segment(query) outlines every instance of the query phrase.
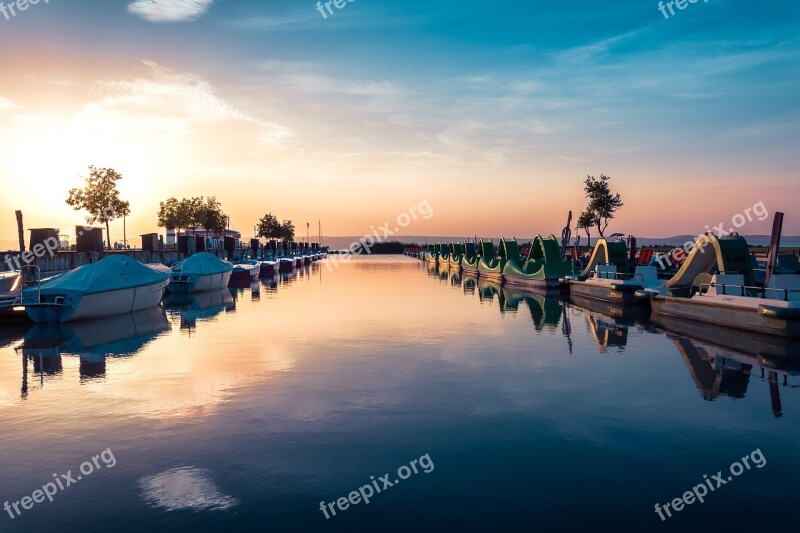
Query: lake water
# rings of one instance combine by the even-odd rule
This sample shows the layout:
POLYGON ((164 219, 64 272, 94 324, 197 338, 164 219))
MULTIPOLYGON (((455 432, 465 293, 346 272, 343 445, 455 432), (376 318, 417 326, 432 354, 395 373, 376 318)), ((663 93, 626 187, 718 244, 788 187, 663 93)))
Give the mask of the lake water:
POLYGON ((797 528, 800 487, 800 366, 782 356, 796 349, 713 330, 685 329, 697 338, 666 334, 643 315, 511 290, 430 268, 405 256, 353 258, 330 271, 323 263, 283 279, 167 305, 166 310, 58 327, 0 327, 0 504, 32 496, 43 501, 0 511, 0 531, 583 531, 761 531, 797 528), (721 472, 725 484, 662 520, 655 511, 721 472), (51 497, 33 493, 57 478, 62 487, 51 497), (730 475, 731 464, 749 462, 738 477, 730 475))

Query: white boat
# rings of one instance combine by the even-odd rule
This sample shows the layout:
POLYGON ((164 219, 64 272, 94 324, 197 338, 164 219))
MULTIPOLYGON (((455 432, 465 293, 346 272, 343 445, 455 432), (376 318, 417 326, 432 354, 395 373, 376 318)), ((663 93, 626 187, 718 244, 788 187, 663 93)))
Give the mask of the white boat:
POLYGON ((17 270, 13 272, 6 272, 0 273, 0 295, 11 293, 19 290, 20 274, 17 270))
POLYGON ((184 294, 194 292, 216 291, 226 288, 233 272, 233 265, 207 252, 200 252, 177 264, 172 267, 171 281, 168 290, 174 293, 184 294))
POLYGON ((578 279, 565 278, 569 283, 570 294, 575 296, 594 299, 617 304, 639 304, 647 301, 643 298, 636 294, 646 289, 657 290, 663 286, 663 282, 658 279, 656 266, 637 266, 633 274, 628 274, 628 255, 627 246, 624 241, 608 241, 600 239, 595 248, 588 264, 578 279))
POLYGON ((736 235, 720 240, 711 234, 699 237, 704 244, 693 249, 683 266, 673 278, 667 282, 664 289, 657 293, 643 292, 639 295, 650 299, 654 314, 783 337, 800 338, 800 273, 776 270, 772 273, 766 286, 757 286, 748 245, 744 238, 736 235))
POLYGON ((158 306, 169 281, 167 274, 153 270, 126 256, 111 255, 96 263, 82 266, 72 271, 41 282, 23 291, 22 303, 29 318, 37 323, 48 322, 67 322, 125 314, 158 306))

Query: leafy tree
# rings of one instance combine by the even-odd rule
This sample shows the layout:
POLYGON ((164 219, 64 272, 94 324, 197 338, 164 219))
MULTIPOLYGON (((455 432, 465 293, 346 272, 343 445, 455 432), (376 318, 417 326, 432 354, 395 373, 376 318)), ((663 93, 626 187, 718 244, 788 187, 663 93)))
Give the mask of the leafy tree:
POLYGON ((584 182, 584 189, 589 202, 584 212, 581 217, 587 216, 584 222, 588 223, 590 218, 602 239, 604 236, 604 232, 617 211, 624 206, 619 193, 612 195, 608 181, 612 178, 601 173, 600 179, 596 179, 592 176, 588 176, 584 182))
POLYGON ((283 238, 283 227, 276 217, 272 213, 268 213, 260 219, 257 225, 257 236, 267 239, 282 240, 283 238))
POLYGON ((294 241, 295 235, 295 227, 291 220, 284 220, 281 225, 282 230, 282 234, 283 240, 288 241, 294 241))
POLYGON ((203 197, 193 197, 189 199, 178 199, 171 197, 165 202, 161 202, 158 214, 158 226, 175 230, 180 235, 181 229, 202 228, 215 234, 225 232, 227 217, 222 209, 221 203, 217 201, 215 196, 207 199, 203 197))
POLYGON ((89 215, 85 218, 88 224, 101 223, 106 225, 106 237, 109 247, 111 242, 110 235, 110 221, 130 215, 130 203, 122 200, 116 183, 122 179, 122 175, 110 168, 99 168, 89 166, 89 176, 85 178, 85 186, 81 188, 74 188, 70 190, 66 203, 77 211, 86 211, 89 215))
POLYGON ((179 202, 175 197, 171 197, 165 202, 160 202, 159 206, 157 226, 159 227, 163 227, 168 230, 174 230, 179 229, 179 222, 178 210, 179 202))
POLYGON ((175 230, 179 236, 182 229, 186 229, 192 226, 194 222, 193 207, 191 201, 185 199, 179 200, 174 197, 170 197, 166 202, 160 202, 158 217, 158 226, 170 230, 175 230))
POLYGON ((227 216, 222 209, 221 203, 216 200, 216 197, 209 197, 201 208, 201 212, 202 226, 205 230, 214 234, 219 234, 225 231, 227 224, 227 216))
POLYGON ((591 229, 596 226, 596 222, 595 218, 594 213, 587 209, 582 212, 577 221, 577 230, 584 230, 587 236, 587 246, 591 247, 591 229))

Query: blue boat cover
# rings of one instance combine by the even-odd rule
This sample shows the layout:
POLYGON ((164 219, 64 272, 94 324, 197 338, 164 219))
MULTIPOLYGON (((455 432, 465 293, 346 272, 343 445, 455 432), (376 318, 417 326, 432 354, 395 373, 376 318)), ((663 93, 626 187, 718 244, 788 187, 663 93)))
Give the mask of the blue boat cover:
MULTIPOLYGON (((156 271, 129 257, 118 255, 110 255, 96 263, 81 266, 74 270, 42 282, 41 287, 42 294, 81 294, 85 295, 139 287, 157 284, 168 279, 170 274, 156 271)), ((33 295, 36 291, 36 287, 32 287, 25 290, 28 295, 33 295)))
POLYGON ((178 271, 185 275, 196 275, 201 276, 224 273, 232 270, 233 266, 228 262, 222 260, 213 254, 206 252, 201 252, 193 255, 177 265, 173 270, 178 271))

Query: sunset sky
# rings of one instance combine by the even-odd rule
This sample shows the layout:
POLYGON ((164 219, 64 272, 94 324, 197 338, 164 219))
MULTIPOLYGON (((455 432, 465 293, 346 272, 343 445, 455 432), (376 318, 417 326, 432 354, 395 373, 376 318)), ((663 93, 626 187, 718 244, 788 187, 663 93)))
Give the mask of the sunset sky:
MULTIPOLYGON (((610 230, 652 237, 699 233, 761 201, 772 211, 787 211, 785 234, 800 234, 797 212, 800 159, 800 2, 717 0, 695 3, 665 19, 655 1, 404 1, 354 0, 324 19, 313 0, 256 1, 252 0, 43 0, 21 12, 0 12, 0 172, 4 189, 0 197, 0 242, 16 239, 14 209, 23 209, 27 227, 58 227, 70 235, 83 218, 63 201, 91 165, 113 167, 125 176, 120 188, 131 205, 127 237, 156 230, 157 203, 171 196, 216 196, 245 238, 266 211, 294 221, 299 230, 321 219, 325 235, 363 235, 427 199, 436 215, 408 226, 406 234, 508 236, 560 232, 568 210, 580 211, 584 205, 582 179, 607 173, 626 204, 610 230)), ((769 233, 770 220, 746 225, 743 234, 769 233)), ((112 240, 122 240, 122 222, 112 224, 112 240)))

